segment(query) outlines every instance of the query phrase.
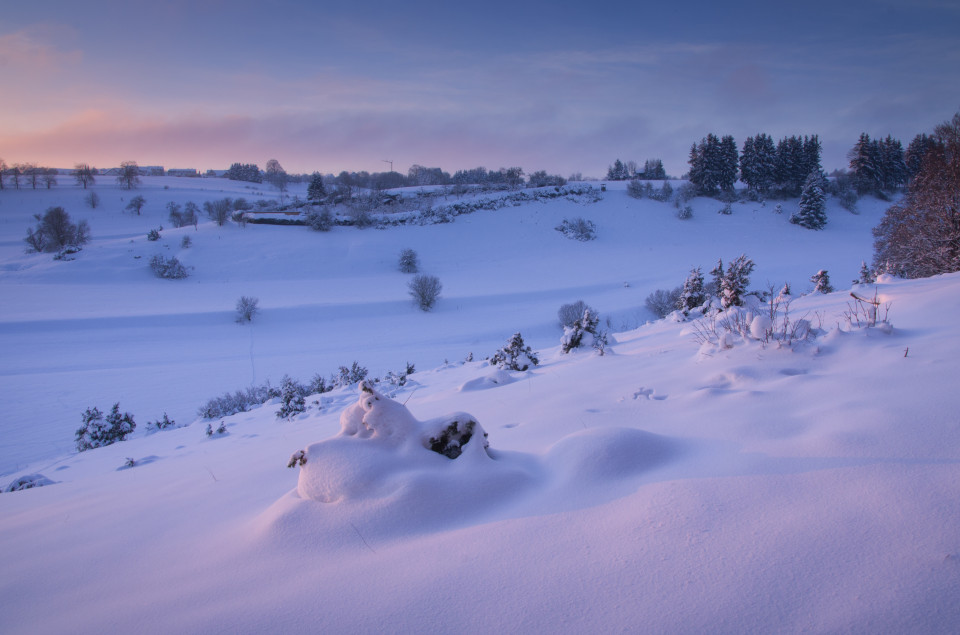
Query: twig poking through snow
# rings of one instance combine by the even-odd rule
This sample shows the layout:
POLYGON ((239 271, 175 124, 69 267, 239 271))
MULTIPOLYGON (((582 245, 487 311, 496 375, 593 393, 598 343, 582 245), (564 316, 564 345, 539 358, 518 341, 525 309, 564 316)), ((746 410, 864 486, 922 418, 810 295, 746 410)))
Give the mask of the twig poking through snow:
POLYGON ((370 546, 359 531, 355 524, 351 522, 351 526, 355 531, 363 543, 371 552, 376 553, 376 551, 370 546))

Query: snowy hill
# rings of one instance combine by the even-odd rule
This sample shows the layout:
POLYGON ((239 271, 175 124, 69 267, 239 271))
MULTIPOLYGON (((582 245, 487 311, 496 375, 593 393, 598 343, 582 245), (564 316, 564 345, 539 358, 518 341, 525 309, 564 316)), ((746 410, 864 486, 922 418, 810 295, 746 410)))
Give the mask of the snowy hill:
POLYGON ((4 480, 41 473, 52 485, 0 495, 0 541, 7 573, 0 584, 7 632, 260 632, 264 631, 537 632, 951 632, 960 621, 955 591, 960 580, 958 397, 953 392, 960 350, 953 318, 960 309, 960 274, 910 282, 891 279, 855 291, 889 306, 889 323, 869 327, 850 319, 850 289, 885 204, 863 200, 859 216, 830 204, 824 232, 796 228, 769 203, 733 204, 733 215, 719 215, 717 201, 695 198, 693 219, 679 221, 672 205, 630 198, 614 184, 599 203, 536 202, 463 216, 448 224, 316 233, 302 227, 213 225, 163 230, 160 242, 147 242, 146 231, 166 222, 165 203, 273 193, 228 181, 146 178, 143 216, 120 212, 131 193, 98 184, 105 205, 90 211, 77 188, 0 192, 0 350, 4 480), (798 294, 818 269, 828 269, 839 292, 795 298, 789 316, 810 322, 810 337, 787 347, 739 333, 704 342, 705 322, 657 321, 642 305, 650 291, 679 286, 692 266, 727 262, 743 252, 757 262, 752 289, 789 282, 798 294), (307 397, 304 414, 278 420, 279 402, 210 422, 226 431, 209 437, 195 410, 211 397, 288 374, 304 381, 357 360, 378 377, 412 362, 418 369, 404 386, 346 387, 307 397), (23 253, 22 237, 33 216, 55 203, 90 223, 94 239, 72 262, 23 253), (130 440, 76 455, 71 445, 84 408, 116 403, 136 416, 139 428, 130 440), (561 355, 557 308, 580 298, 598 309, 611 338, 607 356, 583 350, 561 355), (395 261, 402 248, 416 249, 425 272, 439 276, 444 287, 438 307, 426 314, 413 307, 395 261), (439 422, 464 421, 464 412, 488 433, 486 451, 476 433, 456 460, 426 450, 439 422), (540 355, 542 364, 527 372, 500 371, 483 361, 518 330, 540 355), (146 264, 155 253, 174 254, 193 269, 187 280, 157 280, 146 264), (561 220, 581 216, 597 224, 597 241, 572 242, 553 229, 561 220), (233 323, 233 306, 240 295, 257 296, 262 310, 248 327, 233 323), (187 426, 146 435, 143 425, 165 413, 187 426), (307 463, 287 470, 289 457, 301 449, 307 463))

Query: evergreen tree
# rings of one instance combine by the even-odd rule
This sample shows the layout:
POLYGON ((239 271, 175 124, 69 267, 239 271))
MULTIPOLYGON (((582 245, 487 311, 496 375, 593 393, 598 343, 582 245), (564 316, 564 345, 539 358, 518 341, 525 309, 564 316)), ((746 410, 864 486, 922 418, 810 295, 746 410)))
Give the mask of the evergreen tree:
POLYGON ((778 185, 786 194, 793 196, 800 193, 804 180, 809 172, 805 170, 806 160, 802 141, 798 136, 784 137, 777 145, 775 177, 778 185))
POLYGON ((732 188, 732 184, 736 179, 736 147, 732 137, 725 137, 723 142, 711 133, 692 146, 689 161, 690 166, 689 177, 690 182, 697 188, 699 194, 713 196, 722 188, 732 188), (730 147, 732 143, 732 153, 730 147))
POLYGON ((707 298, 704 289, 704 280, 701 269, 699 266, 690 271, 690 273, 684 282, 682 290, 678 300, 676 308, 686 314, 691 310, 703 305, 707 298))
POLYGON ((326 196, 326 192, 322 175, 317 172, 314 172, 309 183, 307 191, 307 200, 316 203, 320 203, 326 196))
POLYGON ((875 278, 872 271, 864 261, 862 261, 858 279, 853 282, 856 284, 871 284, 875 282, 875 278))
POLYGON ((627 169, 621 160, 618 158, 613 165, 608 168, 607 179, 616 181, 627 180, 629 175, 627 169))
POLYGON ((743 297, 749 284, 749 276, 755 267, 755 263, 744 255, 740 255, 729 265, 721 283, 721 304, 723 308, 743 305, 743 297))
POLYGON ((725 275, 722 259, 718 259, 717 265, 709 272, 711 276, 711 283, 715 294, 720 296, 722 292, 723 282, 725 275))
POLYGON ((87 409, 82 416, 83 425, 76 431, 75 440, 77 450, 81 452, 87 450, 112 444, 119 441, 123 441, 136 427, 133 417, 130 413, 119 414, 119 403, 115 403, 109 415, 104 418, 102 412, 97 408, 87 409))
POLYGON ((879 151, 881 162, 881 188, 887 191, 899 189, 907 181, 907 168, 901 142, 888 135, 879 145, 879 151))
POLYGON ((728 192, 733 191, 735 183, 738 177, 738 153, 736 144, 733 136, 727 135, 721 139, 718 147, 717 158, 717 177, 718 185, 722 191, 728 192))
POLYGON ((648 180, 666 180, 666 173, 662 161, 659 159, 653 159, 645 161, 645 163, 642 178, 648 180))
POLYGON ((531 347, 525 344, 521 334, 517 331, 508 341, 505 346, 498 350, 489 360, 491 365, 495 365, 502 369, 504 368, 516 371, 525 371, 531 366, 539 365, 539 359, 531 347))
POLYGON ((879 144, 872 140, 867 133, 862 133, 858 141, 848 154, 850 170, 854 173, 854 185, 859 195, 874 193, 880 189, 881 183, 881 161, 879 144))
POLYGON ((777 154, 772 138, 762 132, 755 137, 748 137, 745 142, 740 161, 741 180, 751 189, 765 194, 776 181, 777 167, 777 154))
POLYGON ((920 171, 925 155, 933 143, 933 139, 925 133, 918 135, 911 141, 906 150, 904 156, 907 181, 912 181, 920 171))
POLYGON ((814 293, 824 293, 822 294, 832 293, 834 290, 830 282, 828 272, 825 270, 821 270, 809 279, 815 284, 814 293))
POLYGON ((282 378, 281 389, 281 407, 276 414, 277 419, 290 418, 306 410, 305 397, 305 388, 287 375, 282 378))
POLYGON ((801 194, 798 211, 789 217, 790 222, 807 228, 816 230, 823 229, 827 221, 825 209, 825 202, 826 198, 824 190, 825 181, 821 172, 810 172, 801 194))

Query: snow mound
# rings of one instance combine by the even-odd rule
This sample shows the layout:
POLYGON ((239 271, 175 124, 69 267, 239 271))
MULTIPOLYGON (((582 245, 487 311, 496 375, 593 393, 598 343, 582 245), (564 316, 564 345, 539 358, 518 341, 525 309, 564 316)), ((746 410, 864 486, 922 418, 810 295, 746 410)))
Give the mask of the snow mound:
POLYGON ((549 471, 555 474, 561 482, 602 485, 612 481, 623 479, 664 464, 680 453, 680 444, 666 437, 631 428, 614 427, 590 429, 569 435, 556 442, 546 453, 545 463, 549 471))
POLYGON ((498 369, 494 373, 467 381, 459 389, 460 392, 483 390, 515 382, 515 380, 508 370, 498 369))

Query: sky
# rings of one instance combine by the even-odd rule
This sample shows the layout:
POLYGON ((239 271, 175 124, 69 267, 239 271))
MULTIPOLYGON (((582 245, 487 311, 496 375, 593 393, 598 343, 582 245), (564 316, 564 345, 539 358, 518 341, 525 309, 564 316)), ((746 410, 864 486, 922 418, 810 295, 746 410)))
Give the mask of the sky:
POLYGON ((515 166, 564 175, 602 176, 614 160, 662 159, 669 175, 684 174, 690 145, 709 133, 734 136, 740 147, 746 137, 763 132, 776 138, 816 133, 822 141, 824 169, 846 168, 846 154, 862 132, 908 140, 950 118, 960 107, 960 0, 852 0, 787 3, 757 1, 660 3, 611 2, 601 6, 580 2, 370 0, 363 3, 229 0, 99 1, 4 2, 0 17, 0 157, 7 162, 69 167, 80 162, 108 168, 127 160, 169 168, 224 169, 235 161, 261 165, 275 157, 288 172, 388 171, 406 171, 413 163, 453 171, 466 168, 515 166))

